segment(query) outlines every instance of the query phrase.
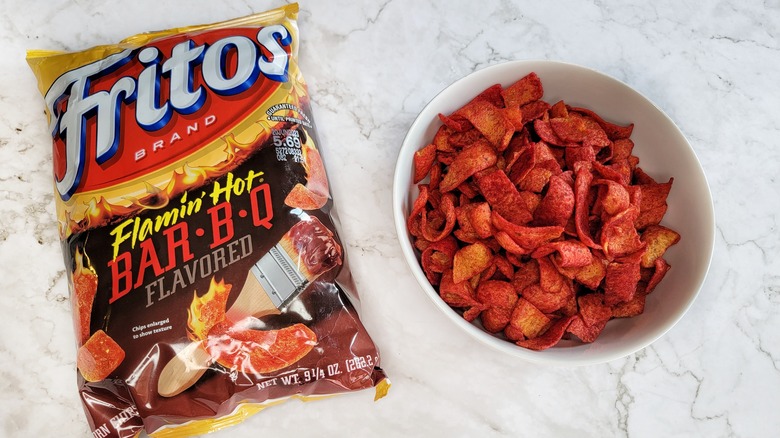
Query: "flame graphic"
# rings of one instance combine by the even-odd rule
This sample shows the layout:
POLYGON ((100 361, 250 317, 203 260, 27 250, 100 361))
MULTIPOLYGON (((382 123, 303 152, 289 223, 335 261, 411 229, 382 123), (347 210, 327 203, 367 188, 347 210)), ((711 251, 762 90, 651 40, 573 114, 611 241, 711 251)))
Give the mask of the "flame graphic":
POLYGON ((188 336, 193 341, 198 341, 206 339, 210 330, 218 323, 226 320, 226 304, 232 285, 225 283, 223 279, 218 282, 212 277, 208 291, 203 296, 199 297, 195 291, 193 300, 188 311, 188 336))
POLYGON ((168 205, 170 198, 168 193, 151 184, 144 182, 147 193, 147 195, 137 199, 129 198, 132 203, 145 209, 161 209, 168 205))
POLYGON ((239 141, 233 133, 223 136, 224 147, 215 149, 203 158, 195 159, 191 162, 186 162, 169 173, 163 180, 152 184, 148 179, 138 182, 138 189, 117 189, 115 196, 108 194, 92 197, 87 201, 78 201, 70 206, 58 206, 59 225, 60 235, 63 239, 73 233, 104 225, 115 218, 122 217, 142 210, 164 208, 169 201, 187 190, 197 187, 232 170, 245 160, 270 137, 274 128, 263 120, 257 120, 253 132, 258 131, 248 142, 239 141), (129 195, 135 191, 136 195, 129 195))
POLYGON ((98 285, 98 279, 97 274, 82 247, 76 249, 74 256, 74 270, 71 277, 73 294, 71 299, 74 313, 78 317, 74 321, 76 332, 80 342, 80 345, 87 341, 90 335, 90 326, 91 312, 98 285))
POLYGON ((88 256, 80 246, 76 251, 74 255, 75 268, 74 269, 74 276, 79 275, 97 275, 94 269, 88 256))
POLYGON ((122 216, 132 211, 132 209, 129 209, 120 205, 110 203, 102 196, 97 198, 93 198, 88 201, 84 219, 85 224, 85 228, 90 228, 103 225, 108 222, 109 219, 115 216, 122 216))

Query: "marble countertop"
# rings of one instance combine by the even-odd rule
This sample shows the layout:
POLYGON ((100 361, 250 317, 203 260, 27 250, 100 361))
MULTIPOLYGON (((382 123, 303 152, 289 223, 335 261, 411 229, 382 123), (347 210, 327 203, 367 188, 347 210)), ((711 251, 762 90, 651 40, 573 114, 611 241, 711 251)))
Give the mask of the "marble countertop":
MULTIPOLYGON (((369 391, 311 403, 288 402, 213 437, 288 436, 724 436, 747 437, 775 436, 780 428, 780 277, 778 218, 780 211, 780 76, 780 4, 777 0, 701 2, 658 1, 475 2, 463 1, 428 3, 408 0, 303 2, 300 15, 302 68, 309 84, 335 198, 343 224, 342 233, 362 297, 362 319, 382 351, 382 364, 394 383, 389 396, 375 404, 369 391), (610 74, 644 93, 674 119, 696 150, 708 177, 714 198, 717 224, 715 251, 709 276, 688 314, 660 340, 634 355, 605 364, 578 368, 554 368, 524 362, 492 350, 455 328, 431 303, 410 274, 397 244, 390 204, 394 162, 406 130, 427 101, 453 81, 479 68, 515 59, 555 59, 582 65, 610 74)), ((137 32, 226 19, 279 6, 280 1, 155 1, 37 0, 19 3, 4 1, 0 33, 0 273, 3 286, 0 314, 0 436, 90 436, 76 390, 74 338, 67 287, 54 217, 50 148, 41 99, 23 56, 27 48, 74 50, 116 41, 137 32)))

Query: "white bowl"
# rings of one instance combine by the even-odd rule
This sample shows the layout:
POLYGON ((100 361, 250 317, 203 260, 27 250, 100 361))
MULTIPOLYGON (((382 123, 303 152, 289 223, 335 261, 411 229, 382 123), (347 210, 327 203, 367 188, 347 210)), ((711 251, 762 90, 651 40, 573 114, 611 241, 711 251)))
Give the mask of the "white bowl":
POLYGON ((649 345, 663 335, 681 319, 693 302, 702 285, 709 267, 713 249, 715 225, 712 198, 703 170, 691 146, 672 120, 648 99, 619 80, 583 67, 554 61, 537 60, 507 62, 475 72, 457 81, 438 94, 421 112, 411 126, 400 150, 394 175, 393 204, 395 225, 403 254, 415 278, 433 303, 459 327, 486 344, 511 355, 532 361, 557 365, 583 365, 607 362, 633 353, 649 345), (466 321, 443 301, 427 280, 419 262, 419 254, 414 247, 406 227, 406 219, 418 194, 416 186, 412 184, 414 152, 430 143, 440 124, 437 113, 449 114, 458 109, 486 88, 496 83, 507 86, 531 72, 536 72, 542 81, 545 101, 552 104, 562 99, 568 104, 592 109, 607 120, 620 124, 635 123, 631 138, 635 143, 634 154, 640 158, 640 167, 659 182, 674 176, 674 183, 668 199, 669 209, 661 224, 681 233, 681 241, 664 255, 672 268, 653 293, 648 296, 644 313, 636 317, 611 320, 594 343, 588 344, 565 340, 548 350, 534 351, 523 348, 485 332, 479 326, 466 321))

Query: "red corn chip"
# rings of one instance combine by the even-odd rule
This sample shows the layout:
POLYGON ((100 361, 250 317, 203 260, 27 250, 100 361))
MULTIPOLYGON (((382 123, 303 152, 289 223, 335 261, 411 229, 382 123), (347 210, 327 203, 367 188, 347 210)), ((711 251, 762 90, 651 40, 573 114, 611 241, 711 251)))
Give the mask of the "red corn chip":
POLYGON ((630 204, 630 200, 629 193, 626 187, 611 180, 599 179, 594 182, 595 185, 600 185, 598 200, 604 212, 609 215, 613 216, 627 209, 630 204))
POLYGON ((440 183, 442 179, 442 169, 441 164, 435 163, 432 168, 430 174, 430 178, 429 187, 433 190, 438 190, 440 183))
POLYGON ((641 205, 642 193, 640 186, 631 185, 626 187, 625 187, 629 195, 629 203, 636 208, 639 209, 641 205))
POLYGON ((504 116, 500 109, 484 100, 474 100, 459 110, 459 113, 466 117, 483 136, 495 146, 496 150, 503 151, 508 145, 515 130, 514 125, 508 120, 504 116))
POLYGON ((481 316, 483 327, 488 331, 494 333, 498 332, 504 329, 509 322, 513 310, 518 298, 517 293, 509 282, 490 280, 481 282, 477 289, 477 299, 482 305, 486 307, 481 316))
POLYGON ((493 256, 491 250, 484 243, 478 242, 464 247, 457 251, 454 257, 453 266, 453 279, 455 283, 459 283, 471 278, 479 274, 490 266, 493 256))
POLYGON ((575 184, 574 188, 575 202, 575 207, 574 211, 576 230, 581 242, 590 247, 596 249, 601 249, 601 246, 595 243, 590 234, 590 227, 588 222, 589 212, 588 194, 592 180, 592 176, 589 164, 578 163, 574 165, 575 173, 575 184))
POLYGON ((472 101, 483 100, 498 108, 504 108, 505 104, 504 100, 502 96, 502 86, 499 84, 495 84, 486 89, 473 99, 472 101))
POLYGON ((514 165, 520 157, 525 149, 530 146, 530 135, 527 129, 523 129, 518 135, 513 136, 506 150, 502 153, 505 160, 505 170, 508 174, 514 165))
POLYGON ((525 263, 522 256, 509 253, 508 252, 505 256, 510 263, 517 267, 523 266, 525 263))
POLYGON ((600 293, 591 294, 580 296, 577 300, 580 315, 583 321, 587 326, 591 326, 605 323, 612 317, 612 309, 604 303, 604 294, 600 293))
POLYGON ((536 338, 545 329, 549 326, 551 319, 525 299, 519 298, 512 312, 508 325, 505 329, 505 333, 510 340, 519 340, 525 338, 536 338))
POLYGON ((558 343, 575 317, 576 316, 568 316, 560 319, 553 323, 542 335, 535 338, 516 342, 516 344, 522 347, 534 350, 544 350, 553 346, 558 343))
POLYGON ((555 264, 548 258, 537 259, 539 265, 540 277, 539 286, 546 292, 561 294, 563 302, 568 299, 569 295, 573 294, 573 288, 571 280, 562 275, 555 266, 555 264))
POLYGON ((538 283, 527 287, 521 292, 521 296, 532 304, 541 311, 548 314, 560 309, 565 306, 571 295, 555 291, 545 291, 538 283))
POLYGON ((415 153, 413 158, 414 170, 414 184, 416 184, 424 179, 430 172, 436 158, 436 147, 434 144, 430 144, 416 152, 415 153))
POLYGON ((455 148, 450 144, 450 139, 453 134, 454 130, 447 125, 439 127, 433 139, 432 143, 438 151, 449 152, 454 152, 455 148))
POLYGON ((617 257, 610 261, 622 263, 640 264, 645 251, 645 245, 639 250, 635 252, 627 254, 620 257, 617 257))
POLYGON ((424 271, 429 279, 436 276, 432 274, 440 274, 452 268, 454 256, 458 249, 458 244, 452 236, 448 236, 437 242, 430 243, 422 253, 421 258, 421 264, 424 271))
POLYGON ((617 304, 612 307, 612 316, 616 318, 633 317, 643 313, 646 300, 646 293, 639 293, 639 290, 632 299, 626 302, 617 304))
POLYGON ((440 191, 445 192, 453 190, 466 180, 477 172, 492 166, 496 163, 497 156, 494 148, 487 142, 482 140, 462 150, 455 158, 449 167, 440 184, 440 191))
POLYGON ((534 120, 533 123, 534 129, 537 134, 544 142, 559 146, 572 147, 579 147, 582 146, 578 143, 566 141, 562 139, 556 134, 551 125, 550 121, 540 118, 534 120))
POLYGON ((412 236, 418 237, 422 237, 422 231, 419 226, 422 222, 422 215, 425 211, 425 207, 428 202, 428 186, 424 184, 419 184, 418 188, 420 192, 412 205, 412 210, 409 214, 409 217, 406 221, 406 228, 412 236))
POLYGON ((588 109, 576 107, 568 107, 569 111, 573 111, 590 117, 598 123, 604 131, 609 139, 613 141, 621 139, 629 138, 633 130, 633 122, 627 126, 622 126, 608 122, 603 119, 596 113, 588 109))
POLYGON ((605 296, 605 303, 611 306, 619 303, 630 301, 634 296, 640 276, 640 267, 638 263, 613 263, 608 264, 606 271, 604 292, 605 296))
POLYGON ((523 115, 523 119, 526 123, 535 120, 544 116, 550 108, 550 106, 548 103, 539 100, 539 101, 532 102, 522 106, 520 108, 523 115))
POLYGON ((461 114, 456 113, 448 116, 442 114, 438 114, 439 118, 445 126, 457 132, 464 132, 472 128, 472 124, 461 114))
POLYGON ((564 177, 554 175, 550 177, 547 191, 540 203, 538 208, 534 210, 534 224, 544 226, 565 226, 572 214, 575 204, 575 200, 574 193, 571 186, 566 182, 564 177))
POLYGON ((304 210, 317 210, 323 207, 327 202, 329 196, 316 193, 298 182, 284 199, 284 204, 292 208, 298 208, 304 210))
POLYGON ((553 253, 557 253, 554 257, 555 264, 559 267, 568 268, 578 268, 588 266, 592 261, 592 257, 590 249, 580 242, 571 240, 552 242, 539 247, 530 255, 534 258, 541 258, 553 253))
POLYGON ((657 259, 661 258, 669 247, 679 242, 680 234, 668 228, 658 225, 651 225, 642 233, 641 240, 647 244, 644 254, 641 260, 641 266, 647 268, 654 266, 657 259))
POLYGON ((428 248, 432 243, 432 242, 426 240, 421 238, 417 238, 414 242, 414 246, 421 252, 428 248))
POLYGON ((503 248, 508 254, 506 255, 524 255, 530 252, 516 243, 514 239, 507 233, 503 231, 497 231, 494 235, 495 240, 497 241, 501 248, 503 248))
POLYGON ((510 316, 510 322, 505 328, 503 333, 506 338, 511 341, 516 341, 525 340, 525 337, 522 332, 517 326, 513 326, 511 318, 510 316))
POLYGON ((603 250, 606 257, 611 260, 633 254, 643 249, 645 245, 640 239, 638 234, 634 226, 634 221, 638 215, 638 210, 632 206, 607 220, 603 225, 600 239, 603 250))
POLYGON ((491 213, 492 224, 498 229, 505 232, 520 246, 528 250, 533 250, 540 246, 561 236, 563 232, 563 227, 556 226, 536 227, 530 227, 518 225, 508 221, 500 214, 494 210, 491 213))
POLYGON ((556 168, 563 170, 562 169, 566 166, 565 161, 565 150, 568 148, 550 147, 551 152, 557 164, 556 168))
POLYGON ((475 183, 467 181, 459 185, 456 189, 462 194, 460 195, 467 199, 471 199, 478 195, 478 190, 475 183))
POLYGON ((565 160, 566 166, 573 170, 574 164, 579 161, 591 162, 596 160, 596 154, 593 148, 589 147, 570 147, 565 149, 565 160))
POLYGON ((657 258, 654 263, 655 269, 653 274, 647 284, 645 291, 648 294, 653 291, 658 284, 659 284, 671 267, 663 258, 657 258))
POLYGON ((467 203, 465 204, 461 203, 461 205, 455 209, 456 213, 456 217, 459 228, 460 231, 464 231, 470 234, 474 234, 474 228, 471 223, 468 213, 478 205, 474 203, 467 203))
POLYGON ((453 274, 452 270, 447 270, 442 274, 441 283, 439 287, 439 294, 443 301, 452 307, 463 308, 477 308, 482 309, 482 307, 476 298, 476 293, 469 282, 465 282, 455 283, 453 279, 453 274))
POLYGON ((509 175, 510 180, 517 184, 519 189, 540 193, 547 184, 551 175, 555 175, 563 173, 554 155, 548 146, 542 142, 537 143, 531 143, 523 152, 519 158, 518 165, 514 166, 509 175))
POLYGON ((593 168, 602 178, 614 181, 625 186, 629 185, 632 177, 632 170, 627 161, 613 161, 610 165, 604 165, 595 160, 592 164, 593 168))
MULTIPOLYGON (((318 150, 311 147, 304 147, 304 155, 305 167, 307 175, 307 181, 305 187, 314 195, 319 198, 323 198, 327 201, 329 194, 329 186, 322 158, 318 150)), ((317 208, 323 207, 326 202, 322 201, 317 208)))
POLYGON ((532 191, 530 192, 540 193, 548 183, 549 179, 553 174, 553 171, 543 167, 535 167, 528 172, 528 173, 525 177, 518 181, 518 188, 525 191, 532 191))
POLYGON ((535 73, 531 73, 501 91, 506 107, 520 107, 540 99, 543 95, 543 87, 540 79, 535 73))
POLYGON ((590 343, 594 342, 603 330, 606 325, 607 321, 603 321, 593 325, 588 325, 584 322, 584 318, 580 315, 576 315, 568 327, 566 331, 572 334, 578 338, 584 343, 590 343))
POLYGON ((268 373, 289 367, 297 362, 311 351, 317 343, 317 335, 304 324, 299 323, 277 330, 268 330, 240 329, 226 320, 215 327, 209 334, 205 348, 218 363, 226 368, 249 374, 261 374, 268 373))
POLYGON ((454 230, 452 235, 460 241, 464 243, 470 244, 475 243, 480 240, 478 235, 472 231, 471 232, 465 231, 463 228, 454 230))
POLYGON ((513 280, 515 270, 513 265, 502 255, 495 255, 493 259, 493 263, 499 273, 507 280, 513 280))
POLYGON ((526 288, 531 285, 539 283, 540 277, 539 266, 537 260, 532 259, 527 262, 519 264, 510 283, 515 287, 516 291, 521 292, 526 288))
POLYGON ((460 149, 472 144, 476 142, 482 138, 482 134, 478 130, 474 129, 469 130, 464 132, 455 132, 451 134, 448 138, 449 145, 454 148, 460 149))
POLYGON ((78 349, 77 356, 77 367, 84 378, 89 382, 96 382, 106 379, 121 363, 125 357, 125 351, 108 335, 102 330, 98 330, 78 349))
POLYGON ((642 200, 640 208, 640 211, 644 211, 659 207, 666 204, 666 200, 673 184, 673 178, 670 178, 668 182, 659 184, 657 183, 639 184, 642 192, 642 200))
POLYGON ((554 104, 550 109, 550 118, 564 118, 568 117, 568 111, 565 103, 561 100, 554 104))
POLYGON ((527 191, 520 191, 519 194, 527 210, 533 215, 535 211, 538 207, 541 202, 542 198, 540 194, 534 193, 527 191))
POLYGON ((494 278, 494 277, 498 271, 495 262, 492 261, 490 265, 487 269, 477 276, 471 279, 471 280, 476 286, 481 282, 489 280, 503 280, 500 278, 494 278))
POLYGON ((646 210, 640 211, 639 215, 635 222, 635 226, 637 230, 642 230, 646 228, 651 225, 658 225, 663 218, 668 208, 667 204, 663 204, 663 205, 653 208, 646 210))
POLYGON ((492 210, 500 213, 504 217, 511 218, 514 223, 527 223, 531 221, 532 217, 531 213, 526 209, 518 191, 503 171, 495 169, 492 171, 488 171, 477 176, 476 182, 482 195, 489 204, 492 210))
POLYGON ((438 210, 434 210, 433 213, 437 212, 437 211, 444 215, 445 220, 440 229, 437 230, 433 224, 428 224, 428 215, 424 211, 422 215, 422 220, 420 225, 422 236, 426 239, 433 242, 439 241, 451 233, 454 227, 456 220, 455 209, 453 201, 451 196, 443 196, 438 210))
POLYGON ((583 116, 577 113, 571 113, 565 118, 550 118, 550 126, 557 136, 557 137, 566 142, 577 143, 582 143, 586 146, 597 146, 602 147, 608 145, 609 140, 606 134, 596 121, 589 117, 583 116))
POLYGON ((513 126, 515 131, 518 131, 522 129, 524 124, 523 113, 519 107, 508 107, 501 110, 504 116, 513 126))
POLYGON ((628 138, 624 138, 613 141, 612 150, 612 160, 625 160, 629 159, 632 155, 634 145, 633 141, 628 138))
POLYGON ((591 263, 577 271, 574 277, 575 280, 584 286, 592 290, 598 289, 606 274, 606 261, 601 255, 597 254, 599 252, 595 250, 592 254, 592 258, 591 263))
POLYGON ((474 204, 470 204, 475 206, 468 211, 469 219, 474 230, 479 237, 485 239, 491 237, 493 234, 490 205, 486 202, 474 204))

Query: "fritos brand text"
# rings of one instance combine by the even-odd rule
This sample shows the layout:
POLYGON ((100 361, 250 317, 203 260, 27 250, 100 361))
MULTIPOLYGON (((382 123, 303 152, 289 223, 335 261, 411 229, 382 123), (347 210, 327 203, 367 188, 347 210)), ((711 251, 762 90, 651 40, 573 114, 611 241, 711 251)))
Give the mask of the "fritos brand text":
POLYGON ((245 36, 229 36, 207 44, 195 44, 191 39, 175 44, 168 55, 152 45, 135 50, 125 50, 63 74, 52 85, 44 97, 50 115, 49 128, 54 138, 64 143, 65 169, 55 180, 57 191, 63 200, 68 200, 77 190, 83 178, 87 156, 91 156, 98 165, 110 165, 110 160, 117 155, 120 147, 120 131, 129 118, 123 115, 132 104, 135 123, 147 132, 159 131, 169 123, 174 113, 185 115, 193 114, 201 110, 209 92, 227 96, 243 93, 257 83, 260 74, 273 81, 286 82, 288 78, 289 55, 285 49, 292 43, 291 33, 282 24, 260 28, 254 40, 245 36), (94 90, 92 84, 98 79, 107 77, 133 59, 144 67, 138 75, 117 77, 108 90, 94 90), (94 139, 89 133, 89 123, 94 123, 94 139))

